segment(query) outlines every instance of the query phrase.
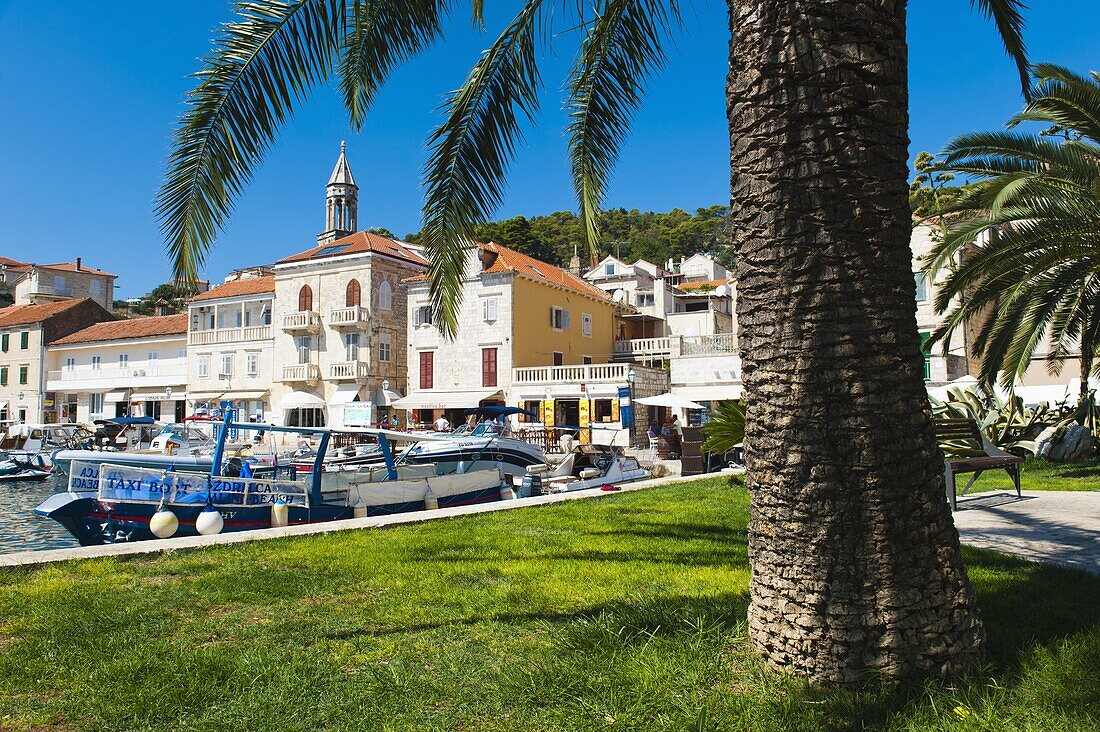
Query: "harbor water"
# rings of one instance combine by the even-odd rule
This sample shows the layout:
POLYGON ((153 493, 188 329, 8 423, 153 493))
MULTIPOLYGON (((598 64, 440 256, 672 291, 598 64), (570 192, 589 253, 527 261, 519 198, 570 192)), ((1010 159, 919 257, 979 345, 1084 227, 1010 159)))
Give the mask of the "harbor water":
POLYGON ((22 551, 78 547, 76 540, 58 522, 35 515, 34 508, 52 494, 66 490, 66 476, 52 473, 47 480, 21 483, 0 483, 0 525, 5 529, 0 534, 0 555, 22 551))

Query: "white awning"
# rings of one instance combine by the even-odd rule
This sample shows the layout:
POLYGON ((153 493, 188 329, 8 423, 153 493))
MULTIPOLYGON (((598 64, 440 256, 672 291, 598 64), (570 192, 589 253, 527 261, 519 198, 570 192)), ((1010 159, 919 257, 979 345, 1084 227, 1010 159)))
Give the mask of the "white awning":
POLYGON ((337 406, 356 401, 362 386, 358 384, 339 384, 335 393, 329 402, 329 406, 337 406))
POLYGON ((376 405, 383 406, 389 406, 403 398, 400 394, 391 390, 385 390, 379 387, 374 394, 374 400, 376 405))
POLYGON ((743 395, 743 387, 739 384, 715 384, 711 385, 685 386, 681 387, 675 385, 672 389, 672 393, 679 397, 697 402, 731 400, 741 399, 743 395))
POLYGON ((188 398, 187 392, 181 391, 173 391, 171 396, 166 395, 164 389, 158 390, 135 390, 131 395, 131 401, 167 401, 184 400, 188 398))
POLYGON ((104 401, 108 403, 115 403, 127 401, 127 396, 125 391, 112 391, 105 394, 104 401))
POLYGON ((650 406, 656 406, 680 409, 704 409, 704 406, 676 393, 676 394, 670 392, 656 396, 633 399, 635 403, 650 406))
POLYGON ((322 408, 326 405, 324 399, 315 393, 304 391, 294 391, 282 400, 277 408, 280 410, 297 409, 304 408, 322 408))
POLYGON ((4 411, 8 404, 8 400, 0 400, 0 411, 4 411))
POLYGON ((476 391, 424 391, 414 393, 396 400, 390 405, 402 409, 432 409, 455 408, 470 408, 478 406, 480 402, 489 399, 502 397, 502 392, 498 390, 478 390, 476 391))

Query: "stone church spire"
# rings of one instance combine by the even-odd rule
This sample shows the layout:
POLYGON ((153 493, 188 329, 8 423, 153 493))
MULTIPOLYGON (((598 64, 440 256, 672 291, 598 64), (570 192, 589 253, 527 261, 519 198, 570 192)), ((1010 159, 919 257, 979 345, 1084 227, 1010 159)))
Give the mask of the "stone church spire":
POLYGON ((317 238, 318 244, 325 244, 355 232, 357 228, 357 209, 358 189, 346 157, 346 143, 341 141, 340 154, 326 187, 326 228, 317 238))

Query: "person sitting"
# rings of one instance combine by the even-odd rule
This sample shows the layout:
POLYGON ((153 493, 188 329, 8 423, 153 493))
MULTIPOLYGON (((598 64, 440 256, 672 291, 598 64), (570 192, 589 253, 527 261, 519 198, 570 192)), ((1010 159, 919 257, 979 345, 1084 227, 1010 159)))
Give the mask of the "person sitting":
POLYGON ((434 423, 434 427, 435 431, 440 432, 449 432, 451 428, 450 422, 446 419, 445 415, 441 415, 434 423))
POLYGON ((647 431, 648 437, 653 438, 659 438, 661 435, 661 427, 656 421, 652 421, 649 426, 647 431))
POLYGON ((381 429, 389 429, 391 425, 389 415, 384 415, 378 424, 381 429))

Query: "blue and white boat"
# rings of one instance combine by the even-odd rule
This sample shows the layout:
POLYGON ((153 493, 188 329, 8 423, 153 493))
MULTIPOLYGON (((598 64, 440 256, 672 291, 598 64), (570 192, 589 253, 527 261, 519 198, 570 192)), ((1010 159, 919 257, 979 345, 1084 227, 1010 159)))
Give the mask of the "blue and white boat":
POLYGON ((446 439, 427 439, 412 446, 401 455, 401 462, 415 464, 434 464, 439 475, 497 468, 515 484, 519 484, 530 466, 546 464, 546 455, 540 447, 508 435, 503 421, 513 414, 524 414, 533 418, 538 415, 513 407, 487 406, 466 410, 465 414, 485 418, 472 429, 461 428, 451 433, 433 433, 446 439))
POLYGON ((395 441, 426 441, 450 439, 376 429, 353 430, 377 440, 384 461, 382 466, 331 472, 321 470, 333 431, 324 429, 225 421, 212 456, 212 468, 205 474, 177 470, 171 465, 148 467, 111 463, 120 454, 100 453, 92 460, 74 461, 70 466, 68 491, 51 496, 34 510, 37 514, 60 522, 83 546, 324 522, 359 517, 497 501, 511 493, 499 468, 438 475, 434 465, 397 464, 391 444, 395 441), (250 464, 235 462, 239 470, 227 470, 231 461, 225 459, 226 437, 231 430, 285 432, 320 438, 308 482, 297 480, 292 467, 272 468, 261 475, 253 475, 250 464))

